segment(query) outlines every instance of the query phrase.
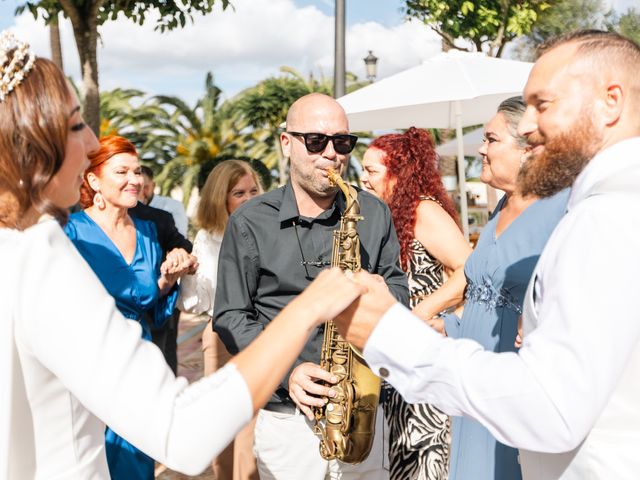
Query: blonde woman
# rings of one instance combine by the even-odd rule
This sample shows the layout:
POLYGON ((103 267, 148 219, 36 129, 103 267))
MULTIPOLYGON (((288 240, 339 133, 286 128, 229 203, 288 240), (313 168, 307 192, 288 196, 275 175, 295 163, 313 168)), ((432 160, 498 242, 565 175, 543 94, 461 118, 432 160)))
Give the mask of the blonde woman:
MULTIPOLYGON (((206 313, 209 317, 209 321, 203 333, 202 342, 205 375, 209 375, 225 365, 231 357, 212 327, 213 306, 217 282, 218 259, 223 235, 229 215, 242 204, 263 191, 256 173, 247 162, 236 160, 226 160, 217 165, 209 175, 202 190, 196 217, 196 222, 199 228, 194 243, 193 254, 199 259, 199 267, 195 275, 183 277, 178 307, 183 311, 196 314, 206 313)), ((254 422, 251 422, 221 454, 212 462, 216 480, 232 480, 258 479, 254 456, 252 452, 254 422)))

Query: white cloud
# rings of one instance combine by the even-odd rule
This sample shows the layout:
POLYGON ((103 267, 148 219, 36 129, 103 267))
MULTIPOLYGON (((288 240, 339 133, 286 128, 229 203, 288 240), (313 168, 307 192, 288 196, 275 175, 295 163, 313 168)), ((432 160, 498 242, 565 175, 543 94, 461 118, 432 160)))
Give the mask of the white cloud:
POLYGON ((435 56, 441 49, 440 38, 423 24, 417 21, 413 21, 390 27, 386 27, 378 23, 372 22, 362 23, 353 25, 347 32, 347 65, 361 78, 366 77, 363 59, 371 49, 378 58, 378 78, 382 78, 419 64, 423 60, 435 56))
MULTIPOLYGON (((212 15, 197 17, 194 23, 183 29, 161 34, 153 30, 153 21, 139 27, 123 17, 100 28, 101 40, 98 53, 101 87, 107 89, 118 87, 139 88, 148 92, 178 95, 192 102, 201 94, 206 71, 213 71, 218 84, 229 96, 271 75, 276 75, 280 66, 288 65, 306 74, 310 72, 332 76, 333 66, 333 39, 334 19, 313 6, 297 7, 292 0, 235 0, 233 8, 223 12, 218 8, 212 15)), ((421 24, 413 22, 386 27, 377 22, 355 23, 348 28, 346 39, 347 69, 361 78, 365 77, 363 59, 371 49, 379 59, 378 78, 418 64, 421 60, 434 55, 439 49, 440 42, 434 33, 421 24)), ((28 14, 17 18, 14 29, 19 37, 28 39, 38 54, 49 55, 48 34, 42 23, 36 23, 28 14)), ((79 66, 72 32, 68 21, 61 24, 65 68, 75 79, 79 79, 79 66)))
POLYGON ((607 5, 608 4, 620 13, 626 13, 627 10, 632 8, 636 8, 636 9, 640 8, 640 1, 636 0, 606 0, 607 5))

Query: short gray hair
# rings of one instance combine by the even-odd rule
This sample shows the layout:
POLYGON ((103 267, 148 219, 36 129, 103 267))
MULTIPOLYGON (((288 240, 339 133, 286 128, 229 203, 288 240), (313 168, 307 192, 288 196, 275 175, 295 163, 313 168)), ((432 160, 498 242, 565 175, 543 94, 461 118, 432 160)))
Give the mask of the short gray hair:
POLYGON ((517 131, 519 123, 523 116, 526 109, 526 105, 522 96, 516 96, 507 99, 501 102, 497 110, 497 113, 501 113, 505 118, 510 134, 516 139, 518 147, 523 148, 527 146, 527 141, 526 137, 519 135, 517 131))

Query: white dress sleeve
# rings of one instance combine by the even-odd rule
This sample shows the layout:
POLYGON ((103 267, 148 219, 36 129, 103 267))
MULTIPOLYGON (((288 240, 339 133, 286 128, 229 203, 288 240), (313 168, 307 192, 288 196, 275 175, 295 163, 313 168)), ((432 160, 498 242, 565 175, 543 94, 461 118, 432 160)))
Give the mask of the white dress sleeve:
POLYGON ((211 234, 204 230, 199 230, 195 239, 192 253, 198 260, 198 269, 194 275, 185 275, 181 278, 180 287, 180 294, 177 305, 180 310, 184 312, 196 314, 206 313, 212 317, 217 280, 218 261, 222 239, 220 235, 211 234))
POLYGON ((141 339, 141 329, 137 323, 125 320, 118 311, 113 300, 57 224, 49 221, 30 228, 24 233, 26 249, 17 275, 19 298, 15 301, 17 338, 22 349, 38 360, 89 411, 150 456, 171 468, 192 475, 201 472, 251 418, 253 410, 251 397, 244 379, 232 364, 188 387, 186 379, 174 377, 156 346, 141 339))

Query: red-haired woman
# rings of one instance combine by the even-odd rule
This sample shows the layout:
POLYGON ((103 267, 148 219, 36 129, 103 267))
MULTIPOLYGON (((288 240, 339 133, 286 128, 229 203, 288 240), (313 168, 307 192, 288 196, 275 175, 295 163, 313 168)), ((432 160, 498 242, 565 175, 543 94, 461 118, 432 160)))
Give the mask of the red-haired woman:
MULTIPOLYGON (((363 158, 364 173, 362 180, 366 189, 389 204, 400 245, 402 266, 408 275, 411 306, 416 314, 442 332, 444 323, 435 316, 441 312, 462 302, 465 284, 464 264, 471 251, 460 230, 454 206, 443 187, 437 164, 437 157, 431 136, 425 131, 413 127, 402 134, 383 135, 371 143, 363 158), (444 282, 444 270, 450 275, 444 282)), ((383 407, 390 427, 390 476, 391 480, 426 479, 447 479, 450 436, 449 418, 431 405, 409 405, 390 385, 385 385, 386 397, 383 407)))
MULTIPOLYGON (((169 254, 163 263, 155 225, 151 222, 129 216, 128 209, 136 205, 139 191, 143 185, 137 153, 134 145, 124 138, 116 136, 109 136, 100 139, 100 148, 89 156, 90 166, 85 172, 79 201, 84 210, 71 215, 65 231, 115 301, 117 307, 125 317, 139 323, 142 328, 141 336, 149 341, 151 337, 149 327, 143 319, 143 312, 151 311, 155 326, 160 327, 170 317, 177 299, 176 279, 189 268, 188 258, 169 254)), ((154 460, 107 428, 106 435, 106 451, 110 474, 113 479, 154 479, 154 460)))

